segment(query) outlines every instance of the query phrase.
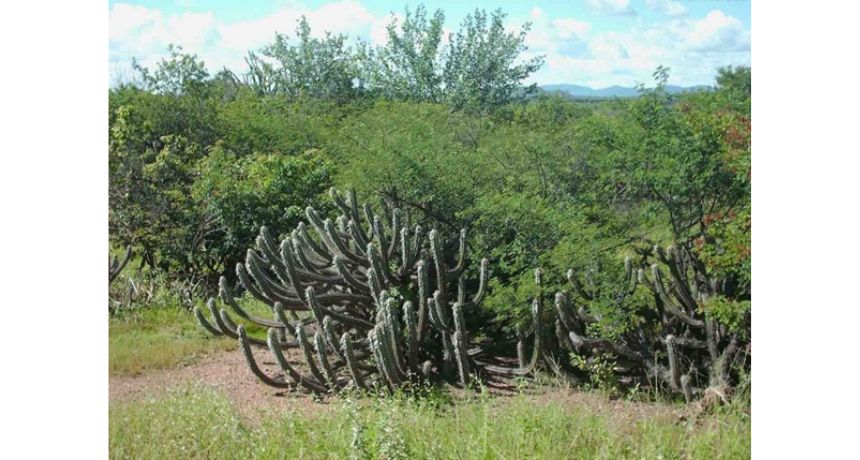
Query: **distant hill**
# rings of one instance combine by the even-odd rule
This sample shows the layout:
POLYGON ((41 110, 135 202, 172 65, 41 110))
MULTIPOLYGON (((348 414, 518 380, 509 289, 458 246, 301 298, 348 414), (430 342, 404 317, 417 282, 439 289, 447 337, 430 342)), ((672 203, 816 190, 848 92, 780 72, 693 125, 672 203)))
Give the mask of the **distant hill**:
MULTIPOLYGON (((595 89, 584 86, 572 84, 550 84, 539 86, 539 88, 548 92, 559 92, 564 93, 575 98, 612 98, 617 97, 621 98, 634 97, 638 96, 638 92, 636 88, 630 87, 615 86, 599 89, 595 89)), ((685 87, 671 85, 667 85, 668 92, 674 94, 690 92, 711 90, 712 88, 706 85, 700 85, 685 87)))

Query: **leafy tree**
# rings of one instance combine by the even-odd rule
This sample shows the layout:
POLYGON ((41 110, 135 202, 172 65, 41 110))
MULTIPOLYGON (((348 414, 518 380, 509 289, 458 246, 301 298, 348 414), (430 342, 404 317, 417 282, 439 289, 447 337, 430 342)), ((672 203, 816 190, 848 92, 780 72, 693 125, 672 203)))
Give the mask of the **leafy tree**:
POLYGON ((496 10, 488 16, 485 11, 477 10, 472 14, 467 15, 458 32, 450 38, 450 44, 445 62, 444 81, 447 102, 455 108, 474 106, 484 109, 494 108, 536 92, 536 84, 522 89, 522 83, 527 77, 540 68, 544 61, 543 57, 534 57, 517 64, 522 54, 527 48, 524 44, 525 37, 530 27, 528 23, 522 27, 519 33, 506 32, 503 21, 506 16, 501 10, 496 10))
POLYGON ((140 65, 137 61, 133 61, 132 67, 137 72, 143 88, 156 93, 176 96, 183 95, 195 95, 204 99, 210 86, 208 81, 209 75, 204 63, 194 55, 183 53, 181 46, 170 44, 168 48, 170 57, 159 62, 153 72, 140 65))
POLYGON ((403 21, 401 25, 394 21, 387 26, 388 43, 383 47, 372 49, 366 46, 363 50, 367 64, 364 69, 364 76, 367 86, 390 98, 428 102, 440 102, 443 97, 442 77, 443 67, 443 51, 442 47, 444 16, 443 10, 436 10, 431 18, 427 19, 427 11, 423 5, 419 5, 413 14, 407 7, 403 21))
POLYGON ((285 35, 278 33, 274 43, 268 45, 261 50, 261 55, 272 60, 274 64, 265 63, 255 53, 250 53, 247 59, 250 68, 246 82, 252 84, 255 90, 263 94, 283 94, 292 98, 307 97, 345 102, 356 96, 354 81, 358 76, 357 67, 352 49, 345 44, 345 35, 333 35, 327 32, 324 39, 313 38, 307 19, 303 16, 299 21, 296 31, 297 44, 291 45, 285 35))
POLYGON ((534 57, 520 62, 526 48, 524 41, 530 25, 524 25, 518 33, 506 32, 504 25, 505 14, 498 10, 488 14, 480 9, 467 15, 458 32, 449 35, 447 46, 443 39, 444 13, 439 9, 429 19, 425 7, 419 6, 414 13, 407 9, 402 24, 393 23, 388 26, 388 44, 374 49, 366 45, 362 49, 362 60, 367 64, 363 67, 362 80, 371 92, 390 98, 427 102, 445 102, 455 109, 473 108, 479 110, 497 109, 511 102, 521 100, 536 92, 536 85, 523 87, 523 81, 543 64, 543 57, 534 57))
POLYGON ((208 272, 220 274, 225 272, 231 275, 236 263, 245 259, 244 250, 252 246, 261 226, 267 226, 273 235, 282 236, 296 226, 304 217, 304 210, 307 205, 323 210, 330 200, 323 195, 332 184, 332 167, 323 152, 311 150, 295 157, 273 154, 256 154, 240 157, 218 144, 211 149, 208 156, 199 162, 197 168, 200 178, 193 183, 191 195, 200 208, 217 223, 200 241, 198 246, 201 257, 209 264, 208 272))

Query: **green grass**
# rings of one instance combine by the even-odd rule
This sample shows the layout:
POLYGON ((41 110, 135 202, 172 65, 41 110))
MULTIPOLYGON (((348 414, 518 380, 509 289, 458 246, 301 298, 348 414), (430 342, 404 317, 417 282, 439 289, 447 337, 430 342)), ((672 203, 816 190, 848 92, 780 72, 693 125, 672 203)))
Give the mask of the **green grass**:
POLYGON ((111 375, 134 375, 150 369, 162 369, 188 364, 212 352, 236 349, 237 343, 233 340, 208 336, 200 327, 191 313, 179 307, 160 306, 143 308, 122 312, 110 318, 109 347, 109 369, 111 375))
POLYGON ((110 458, 314 458, 421 459, 425 458, 512 459, 542 458, 561 459, 685 458, 730 459, 750 457, 750 419, 739 412, 727 412, 711 416, 695 428, 680 424, 671 417, 624 418, 590 406, 567 403, 542 404, 527 396, 508 398, 483 398, 455 404, 440 403, 437 397, 414 402, 401 398, 352 400, 344 399, 320 407, 319 413, 310 416, 297 413, 261 414, 254 424, 242 419, 226 397, 211 389, 191 387, 166 393, 159 398, 115 404, 110 409, 110 458))

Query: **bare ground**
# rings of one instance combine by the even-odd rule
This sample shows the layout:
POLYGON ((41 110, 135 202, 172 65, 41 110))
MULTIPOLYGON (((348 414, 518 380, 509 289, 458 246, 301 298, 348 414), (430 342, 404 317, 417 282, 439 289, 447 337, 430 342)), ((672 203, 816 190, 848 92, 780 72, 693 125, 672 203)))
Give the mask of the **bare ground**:
MULTIPOLYGON (((260 383, 248 368, 240 350, 216 353, 187 366, 171 369, 149 371, 133 376, 110 376, 109 397, 111 403, 156 396, 170 389, 184 388, 191 384, 207 386, 223 392, 233 403, 244 419, 253 420, 261 411, 298 413, 309 416, 329 410, 328 400, 318 400, 305 393, 276 389, 260 383)), ((686 411, 678 406, 618 400, 611 400, 599 394, 555 387, 532 388, 528 397, 538 405, 561 405, 567 407, 587 407, 593 412, 608 416, 621 426, 631 426, 638 420, 660 418, 679 419, 686 411)), ((253 350, 258 364, 268 375, 277 376, 283 374, 267 350, 253 350)), ((511 388, 497 388, 491 391, 501 403, 506 397, 514 394, 511 388)), ((290 362, 298 367, 302 367, 297 350, 285 351, 290 362)), ((473 398, 475 394, 454 390, 454 397, 461 398, 473 398)))
MULTIPOLYGON (((310 395, 277 389, 260 383, 248 368, 240 350, 215 353, 193 364, 173 369, 151 370, 138 375, 128 376, 109 376, 109 396, 110 402, 131 400, 156 396, 170 389, 183 388, 191 384, 207 386, 221 391, 230 399, 243 416, 249 417, 263 410, 290 411, 311 414, 327 408, 325 402, 315 401, 310 395)), ((258 364, 268 375, 283 375, 267 350, 253 350, 258 364)), ((285 350, 287 357, 291 363, 299 365, 297 361, 285 350)))

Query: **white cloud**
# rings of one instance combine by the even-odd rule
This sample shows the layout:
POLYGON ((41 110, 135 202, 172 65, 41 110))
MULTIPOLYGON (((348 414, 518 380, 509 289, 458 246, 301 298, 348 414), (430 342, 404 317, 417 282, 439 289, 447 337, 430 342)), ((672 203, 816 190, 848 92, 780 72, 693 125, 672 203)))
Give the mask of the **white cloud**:
POLYGON ((342 0, 324 4, 314 9, 296 3, 280 9, 269 15, 257 19, 232 22, 219 22, 213 12, 167 15, 157 9, 120 3, 114 4, 110 11, 110 59, 117 72, 123 72, 122 67, 135 57, 143 66, 152 66, 167 54, 167 45, 178 44, 186 51, 196 54, 205 61, 209 70, 214 72, 225 66, 237 71, 245 69, 244 57, 248 51, 253 50, 273 41, 276 32, 284 33, 292 38, 300 17, 306 15, 314 37, 322 37, 326 31, 369 39, 373 27, 383 18, 376 18, 357 0, 342 0))
MULTIPOLYGON (((554 17, 552 11, 535 7, 523 16, 509 18, 505 28, 516 33, 525 22, 532 22, 532 28, 526 37, 524 59, 544 55, 547 62, 529 81, 542 84, 567 82, 597 87, 616 85, 631 86, 638 82, 652 83, 651 74, 659 64, 671 67, 670 83, 687 85, 712 82, 716 68, 722 65, 750 65, 750 33, 740 20, 717 9, 700 18, 678 15, 647 23, 641 22, 622 32, 607 31, 578 17, 554 17)), ((114 75, 128 75, 128 64, 133 56, 146 66, 152 66, 167 54, 167 44, 175 43, 204 60, 211 73, 225 67, 240 72, 247 68, 243 58, 247 52, 272 42, 276 30, 292 37, 298 20, 303 15, 308 17, 314 36, 322 36, 326 30, 359 38, 380 46, 387 42, 386 26, 393 20, 403 21, 403 15, 396 13, 376 17, 356 0, 343 0, 313 8, 297 4, 282 8, 267 16, 247 21, 222 22, 212 12, 169 15, 155 9, 119 3, 112 6, 110 12, 110 50, 111 70, 114 75)), ((609 12, 622 12, 631 7, 628 1, 604 0, 597 7, 609 12)), ((648 6, 663 8, 674 2, 649 1, 648 6)), ((447 42, 450 29, 444 28, 443 46, 447 42)), ((458 26, 449 19, 450 26, 458 26)))
POLYGON ((702 20, 692 22, 686 37, 687 45, 693 49, 707 51, 730 51, 748 49, 750 44, 749 32, 744 31, 742 23, 736 18, 725 15, 720 9, 709 12, 702 20))
POLYGON ((614 15, 627 16, 635 16, 637 13, 635 9, 630 6, 629 0, 588 0, 588 5, 594 10, 614 15))
POLYGON ((632 86, 637 83, 653 84, 652 73, 659 64, 671 67, 670 83, 682 85, 712 84, 716 68, 727 65, 750 65, 749 32, 738 19, 719 11, 712 11, 703 18, 696 19, 680 17, 648 24, 639 24, 623 32, 601 31, 586 23, 570 18, 546 18, 536 23, 527 43, 537 51, 546 55, 546 65, 530 79, 540 83, 577 83, 597 88, 615 85, 632 86))
POLYGON ((591 24, 571 18, 560 18, 552 21, 552 25, 555 27, 558 38, 567 39, 572 37, 576 37, 581 39, 585 37, 591 29, 591 24))
POLYGON ((646 0, 646 5, 651 9, 672 17, 677 17, 686 15, 687 13, 686 7, 678 1, 670 0, 646 0))

